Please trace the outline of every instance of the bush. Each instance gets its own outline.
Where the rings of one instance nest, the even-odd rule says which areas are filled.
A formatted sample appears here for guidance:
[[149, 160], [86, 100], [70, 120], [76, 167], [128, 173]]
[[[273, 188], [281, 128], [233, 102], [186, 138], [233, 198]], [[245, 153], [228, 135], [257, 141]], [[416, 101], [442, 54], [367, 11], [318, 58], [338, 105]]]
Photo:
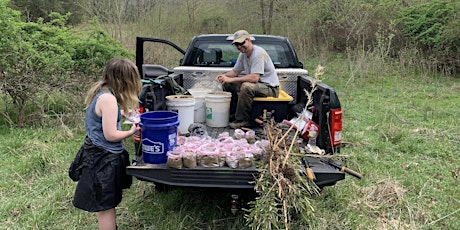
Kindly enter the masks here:
[[313, 26], [313, 38], [316, 38], [318, 44], [328, 42], [328, 48], [332, 51], [344, 52], [348, 49], [361, 48], [369, 49], [376, 41], [375, 33], [379, 32], [382, 33], [388, 31], [390, 25], [388, 16], [384, 12], [386, 7], [378, 5], [378, 3], [371, 1], [354, 0], [336, 1], [322, 1], [318, 7], [320, 17]]
[[460, 41], [460, 34], [458, 27], [460, 24], [460, 19], [458, 13], [460, 3], [446, 0], [438, 0], [412, 6], [400, 10], [397, 20], [398, 24], [403, 35], [407, 37], [412, 43], [424, 53], [425, 59], [430, 59], [436, 69], [445, 72], [458, 72], [460, 66], [458, 53]]
[[[21, 21], [18, 12], [7, 7], [8, 1], [0, 0], [0, 88], [0, 96], [3, 100], [1, 114], [10, 125], [20, 127], [32, 124], [42, 124], [41, 121], [49, 114], [73, 113], [82, 110], [83, 102], [83, 94], [97, 75], [99, 75], [107, 61], [115, 56], [121, 56], [132, 58], [132, 55], [97, 26], [84, 33], [77, 33], [70, 28], [64, 26], [66, 17], [55, 13], [49, 16], [54, 19], [49, 23], [43, 23], [42, 21], [25, 23]], [[67, 105], [52, 106], [49, 101], [56, 92], [63, 94], [76, 96], [70, 100], [63, 100]], [[75, 101], [81, 101], [82, 106], [75, 106]], [[63, 111], [63, 107], [68, 109]]]
[[356, 0], [334, 1], [330, 0], [316, 3], [313, 7], [319, 11], [319, 17], [313, 25], [311, 38], [318, 45], [324, 45], [333, 52], [347, 52], [358, 49], [362, 52], [372, 52], [380, 46], [381, 38], [391, 38], [391, 43], [387, 53], [388, 57], [408, 59], [407, 53], [401, 53], [416, 48], [421, 55], [409, 57], [424, 63], [422, 71], [435, 72], [439, 71], [454, 75], [459, 71], [460, 63], [459, 47], [460, 41], [460, 33], [458, 29], [460, 25], [460, 19], [458, 15], [460, 8], [460, 2], [447, 0], [424, 1], [415, 3], [395, 1], [397, 0], [373, 1]]
[[400, 11], [397, 22], [401, 27], [401, 32], [406, 36], [412, 39], [418, 45], [427, 47], [438, 47], [444, 43], [449, 42], [446, 38], [445, 29], [449, 21], [455, 13], [452, 1], [438, 0], [427, 3], [416, 5], [407, 8]]
[[4, 99], [12, 105], [12, 110], [5, 109], [2, 115], [12, 123], [21, 126], [32, 116], [35, 118], [38, 111], [29, 107], [38, 108], [41, 101], [35, 99], [35, 97], [39, 91], [48, 92], [52, 86], [57, 85], [63, 80], [66, 73], [73, 64], [71, 57], [72, 48], [63, 45], [70, 36], [68, 30], [53, 26], [48, 26], [42, 23], [24, 23], [19, 20], [18, 13], [6, 7], [6, 1], [2, 1], [2, 12], [8, 12], [2, 15], [0, 21], [8, 21], [7, 34], [2, 33], [1, 36], [6, 45], [0, 50], [1, 54], [4, 58], [1, 66], [0, 81]]
[[75, 54], [72, 59], [76, 62], [75, 70], [87, 75], [95, 74], [96, 69], [96, 76], [102, 73], [102, 68], [108, 60], [115, 56], [125, 57], [132, 59], [134, 58], [134, 54], [128, 51], [118, 42], [111, 37], [101, 27], [96, 18], [89, 22], [90, 27], [79, 34], [79, 38], [71, 42], [70, 46], [75, 48]]

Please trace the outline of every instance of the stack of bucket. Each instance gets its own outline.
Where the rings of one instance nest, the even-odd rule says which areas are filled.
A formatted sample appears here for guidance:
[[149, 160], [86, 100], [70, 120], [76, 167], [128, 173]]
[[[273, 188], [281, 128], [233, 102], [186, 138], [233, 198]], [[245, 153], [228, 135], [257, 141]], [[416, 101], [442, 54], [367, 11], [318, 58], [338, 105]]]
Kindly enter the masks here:
[[206, 105], [205, 100], [206, 94], [207, 94], [212, 91], [210, 90], [209, 90], [201, 88], [193, 88], [188, 90], [193, 97], [195, 98], [194, 117], [194, 122], [197, 123], [205, 123], [206, 121]]
[[166, 104], [169, 111], [173, 111], [178, 113], [179, 125], [178, 129], [180, 134], [185, 134], [189, 133], [188, 128], [194, 121], [194, 115], [195, 99], [193, 96], [187, 95], [172, 95], [170, 96], [166, 96]]
[[188, 134], [188, 128], [191, 123], [206, 123], [207, 126], [212, 127], [227, 127], [229, 120], [229, 113], [230, 109], [231, 93], [220, 91], [212, 91], [200, 88], [196, 89], [189, 89], [189, 92], [193, 95], [172, 95], [166, 97], [166, 103], [168, 110], [177, 112], [179, 115], [179, 132], [182, 134]]

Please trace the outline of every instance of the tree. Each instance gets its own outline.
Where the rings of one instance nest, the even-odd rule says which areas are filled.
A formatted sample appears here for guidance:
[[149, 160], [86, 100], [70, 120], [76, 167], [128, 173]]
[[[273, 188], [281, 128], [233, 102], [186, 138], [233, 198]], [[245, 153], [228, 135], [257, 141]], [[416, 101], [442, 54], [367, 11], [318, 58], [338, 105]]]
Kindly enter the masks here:
[[104, 23], [105, 29], [110, 33], [112, 37], [122, 42], [123, 42], [123, 27], [126, 23], [131, 22], [137, 21], [143, 17], [147, 16], [155, 7], [159, 0], [89, 0], [83, 0], [82, 8], [86, 9], [86, 13], [90, 18], [97, 17], [100, 22]]
[[22, 17], [24, 21], [29, 22], [36, 22], [41, 17], [46, 23], [52, 19], [49, 16], [50, 13], [55, 12], [65, 15], [65, 14], [70, 13], [71, 14], [67, 21], [67, 23], [74, 25], [79, 24], [84, 19], [83, 9], [81, 6], [81, 0], [11, 0], [11, 8], [18, 10], [22, 13]]
[[194, 27], [195, 23], [196, 13], [198, 11], [201, 1], [199, 0], [186, 0], [186, 2], [188, 18], [189, 19], [188, 22], [191, 27]]
[[272, 22], [273, 18], [274, 4], [276, 0], [259, 0], [260, 2], [261, 22], [262, 30], [263, 34], [271, 34]]

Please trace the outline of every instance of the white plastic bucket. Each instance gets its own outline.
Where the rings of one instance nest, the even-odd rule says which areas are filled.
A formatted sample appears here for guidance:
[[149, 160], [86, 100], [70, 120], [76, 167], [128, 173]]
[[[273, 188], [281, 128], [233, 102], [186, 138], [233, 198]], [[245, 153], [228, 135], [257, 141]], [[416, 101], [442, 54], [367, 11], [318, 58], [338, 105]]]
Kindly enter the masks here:
[[229, 121], [231, 94], [230, 92], [222, 92], [213, 92], [207, 93], [205, 98], [206, 108], [206, 125], [210, 127], [225, 127], [228, 125]]
[[194, 122], [197, 123], [205, 123], [206, 121], [206, 110], [205, 97], [207, 93], [211, 92], [211, 90], [209, 90], [201, 88], [197, 88], [195, 89], [193, 88], [188, 90], [195, 99], [194, 116]]
[[189, 133], [188, 128], [194, 121], [194, 112], [195, 100], [193, 96], [187, 95], [169, 95], [171, 96], [166, 96], [166, 104], [169, 111], [173, 111], [178, 113], [178, 117], [179, 123], [178, 129], [179, 133], [184, 134], [185, 134]]

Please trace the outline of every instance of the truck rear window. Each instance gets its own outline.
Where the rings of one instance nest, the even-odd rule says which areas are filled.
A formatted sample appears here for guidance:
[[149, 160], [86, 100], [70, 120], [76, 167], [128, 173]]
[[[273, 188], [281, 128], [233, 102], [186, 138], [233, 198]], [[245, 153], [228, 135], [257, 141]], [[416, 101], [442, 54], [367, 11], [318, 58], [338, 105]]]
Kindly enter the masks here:
[[[224, 40], [222, 41], [197, 41], [193, 47], [191, 47], [189, 57], [183, 65], [188, 66], [217, 67], [233, 67], [240, 52], [232, 45], [230, 41]], [[293, 62], [289, 49], [285, 44], [280, 42], [262, 43], [254, 39], [253, 43], [260, 46], [265, 49], [270, 56], [276, 68], [287, 68], [297, 66]]]

